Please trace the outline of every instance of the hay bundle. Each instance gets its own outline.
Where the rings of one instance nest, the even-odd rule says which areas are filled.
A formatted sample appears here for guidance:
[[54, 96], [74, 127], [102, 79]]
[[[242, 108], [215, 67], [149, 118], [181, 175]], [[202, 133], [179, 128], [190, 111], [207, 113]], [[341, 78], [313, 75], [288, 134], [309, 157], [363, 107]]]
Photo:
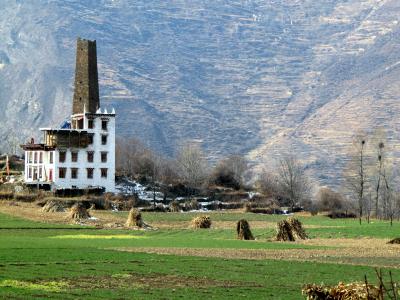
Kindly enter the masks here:
[[277, 223], [277, 234], [276, 239], [279, 241], [294, 241], [297, 239], [301, 239], [303, 240], [308, 238], [307, 235], [304, 230], [302, 224], [298, 219], [293, 218], [289, 218], [286, 220], [282, 220]]
[[277, 229], [276, 227], [277, 233], [276, 239], [279, 241], [295, 241], [295, 240], [292, 233], [292, 228], [290, 224], [287, 220], [282, 220], [277, 223]]
[[47, 201], [45, 205], [42, 207], [42, 211], [47, 212], [63, 212], [65, 211], [65, 207], [64, 206], [61, 202], [52, 200], [48, 201]]
[[173, 201], [169, 204], [169, 210], [172, 212], [179, 212], [181, 211], [181, 207], [178, 201], [175, 200]]
[[243, 240], [254, 240], [254, 238], [250, 229], [249, 223], [244, 219], [242, 219], [237, 222], [237, 235], [238, 239]]
[[69, 217], [73, 220], [77, 220], [86, 219], [90, 218], [90, 215], [84, 205], [80, 203], [76, 203], [76, 204], [72, 206], [70, 212]]
[[141, 228], [142, 228], [144, 224], [143, 221], [142, 216], [139, 210], [134, 208], [132, 208], [129, 212], [128, 218], [125, 225], [128, 227], [132, 227], [135, 226]]
[[343, 300], [368, 300], [381, 299], [382, 291], [376, 286], [359, 282], [347, 284], [340, 283], [336, 286], [327, 286], [310, 284], [304, 286], [302, 290], [302, 294], [306, 296], [308, 300], [336, 300], [334, 299]]
[[192, 224], [193, 228], [210, 228], [212, 223], [210, 217], [208, 216], [198, 216], [200, 217], [196, 217], [192, 220]]
[[301, 239], [303, 240], [308, 238], [308, 237], [304, 229], [303, 228], [302, 224], [298, 219], [294, 218], [288, 218], [288, 220], [287, 220], [290, 225], [292, 229], [292, 234], [295, 239]]
[[400, 238], [396, 238], [391, 240], [387, 243], [390, 244], [400, 244]]

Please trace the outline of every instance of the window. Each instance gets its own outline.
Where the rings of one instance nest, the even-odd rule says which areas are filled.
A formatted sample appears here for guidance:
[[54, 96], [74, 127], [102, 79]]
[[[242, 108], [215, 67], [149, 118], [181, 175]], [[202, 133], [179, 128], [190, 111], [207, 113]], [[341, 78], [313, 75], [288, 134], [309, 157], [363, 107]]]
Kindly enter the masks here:
[[101, 168], [101, 177], [103, 178], [107, 178], [107, 170], [109, 169], [105, 168]]
[[37, 152], [34, 152], [34, 163], [37, 163]]
[[66, 178], [66, 168], [59, 168], [59, 178]]
[[94, 138], [94, 134], [88, 134], [88, 144], [90, 144], [88, 145], [93, 144]]
[[78, 168], [71, 168], [71, 178], [73, 179], [77, 179], [78, 177]]
[[83, 129], [83, 123], [84, 125], [83, 121], [83, 117], [82, 119], [80, 119], [77, 121], [78, 129]]
[[87, 178], [92, 179], [93, 177], [93, 170], [95, 169], [91, 168], [87, 168]]
[[73, 162], [77, 162], [78, 160], [78, 152], [71, 152], [71, 161]]
[[36, 167], [34, 167], [33, 170], [33, 179], [35, 182], [38, 178], [38, 172]]
[[107, 125], [108, 121], [106, 120], [102, 120], [102, 130], [107, 130]]
[[105, 163], [106, 161], [107, 163], [107, 152], [101, 152], [101, 162]]
[[64, 163], [66, 159], [66, 152], [64, 151], [60, 151], [59, 154], [59, 161], [60, 163]]
[[89, 162], [93, 162], [94, 158], [94, 152], [92, 151], [88, 151], [87, 154], [87, 161]]
[[31, 166], [28, 170], [28, 178], [31, 179], [32, 179], [32, 170]]
[[43, 163], [43, 152], [40, 152], [39, 155], [39, 163]]
[[33, 161], [33, 153], [32, 152], [28, 152], [28, 155], [29, 163], [32, 163]]
[[53, 152], [50, 152], [49, 155], [49, 163], [52, 164], [53, 162]]
[[88, 127], [89, 129], [93, 129], [94, 127], [94, 120], [92, 119], [88, 119]]
[[42, 169], [40, 166], [39, 171], [39, 179], [43, 178], [42, 177]]
[[106, 145], [107, 143], [107, 135], [102, 135], [101, 142], [102, 140], [102, 145]]

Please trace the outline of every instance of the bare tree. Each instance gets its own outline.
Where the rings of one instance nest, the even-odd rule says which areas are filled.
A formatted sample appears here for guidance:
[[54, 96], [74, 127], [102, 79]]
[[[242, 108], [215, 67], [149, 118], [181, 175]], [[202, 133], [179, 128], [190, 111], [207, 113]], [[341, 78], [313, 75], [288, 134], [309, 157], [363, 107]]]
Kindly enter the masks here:
[[381, 213], [379, 211], [380, 189], [382, 185], [382, 173], [385, 167], [386, 153], [386, 148], [385, 148], [387, 140], [385, 129], [379, 128], [374, 131], [370, 144], [374, 147], [373, 155], [374, 157], [372, 164], [371, 177], [371, 185], [374, 185], [373, 189], [374, 189], [374, 205], [375, 215], [377, 219]]
[[277, 182], [280, 194], [288, 199], [291, 207], [292, 211], [296, 205], [301, 205], [310, 198], [310, 191], [311, 187], [308, 179], [305, 173], [304, 167], [295, 157], [291, 156], [285, 156], [280, 160], [277, 175]]
[[362, 133], [357, 135], [354, 139], [353, 144], [353, 153], [352, 153], [346, 176], [346, 180], [349, 191], [356, 197], [357, 201], [359, 220], [360, 224], [362, 223], [363, 209], [365, 205], [365, 192], [367, 185], [366, 158], [366, 135]]
[[243, 186], [244, 174], [247, 169], [247, 162], [242, 156], [234, 155], [220, 161], [215, 168], [211, 180], [214, 183], [238, 189]]
[[186, 182], [190, 188], [197, 188], [201, 186], [205, 181], [208, 175], [208, 167], [204, 155], [199, 146], [190, 144], [186, 144], [179, 152], [177, 158], [177, 163], [181, 178]]

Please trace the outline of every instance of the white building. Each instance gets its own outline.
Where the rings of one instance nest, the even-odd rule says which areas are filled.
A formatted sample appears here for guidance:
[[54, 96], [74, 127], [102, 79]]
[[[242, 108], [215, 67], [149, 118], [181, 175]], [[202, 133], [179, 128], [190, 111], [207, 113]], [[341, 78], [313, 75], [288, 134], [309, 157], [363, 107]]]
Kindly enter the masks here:
[[77, 48], [77, 61], [75, 79], [75, 86], [73, 106], [73, 113], [69, 122], [65, 122], [61, 128], [45, 128], [39, 129], [45, 134], [43, 143], [38, 144], [33, 141], [22, 146], [25, 152], [25, 180], [26, 184], [54, 190], [81, 189], [101, 189], [108, 192], [115, 192], [115, 112], [113, 108], [111, 112], [99, 107], [97, 71], [96, 42], [78, 39]]

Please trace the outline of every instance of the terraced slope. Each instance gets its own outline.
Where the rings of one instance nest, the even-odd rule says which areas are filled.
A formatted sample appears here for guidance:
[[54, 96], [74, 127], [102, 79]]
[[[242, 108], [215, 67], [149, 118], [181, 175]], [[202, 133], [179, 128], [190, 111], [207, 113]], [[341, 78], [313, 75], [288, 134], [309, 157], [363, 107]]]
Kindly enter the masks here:
[[269, 164], [284, 152], [294, 151], [307, 162], [310, 174], [321, 184], [339, 185], [338, 177], [345, 162], [346, 153], [353, 134], [361, 129], [386, 128], [394, 152], [398, 153], [398, 84], [400, 61], [398, 52], [400, 3], [394, 0], [302, 0], [246, 1], [242, 0], [196, 1], [117, 1], [29, 1], [5, 0], [0, 15], [0, 124], [5, 134], [4, 148], [14, 147], [20, 140], [34, 134], [36, 127], [60, 123], [70, 113], [76, 36], [98, 40], [100, 90], [103, 103], [115, 107], [118, 113], [118, 134], [126, 136], [135, 135], [157, 150], [172, 155], [178, 146], [186, 140], [201, 142], [211, 160], [230, 153], [243, 153], [260, 165]]

